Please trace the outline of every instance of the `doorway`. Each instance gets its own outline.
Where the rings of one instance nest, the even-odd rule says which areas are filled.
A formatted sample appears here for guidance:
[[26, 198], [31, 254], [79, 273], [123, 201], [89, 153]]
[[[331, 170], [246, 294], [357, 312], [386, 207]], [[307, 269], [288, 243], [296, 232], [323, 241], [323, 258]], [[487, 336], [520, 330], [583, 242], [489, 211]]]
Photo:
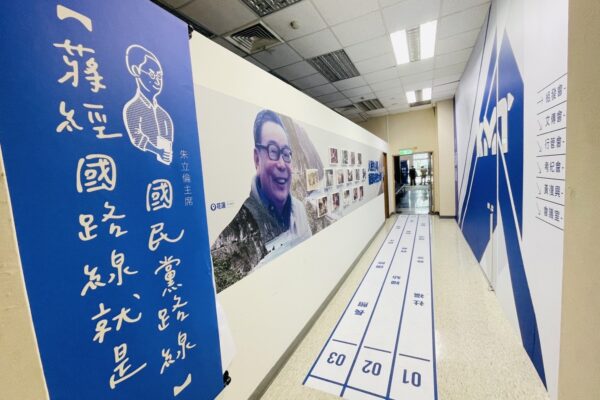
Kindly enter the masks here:
[[429, 214], [433, 212], [433, 181], [434, 177], [432, 152], [423, 152], [400, 156], [394, 156], [394, 168], [397, 173], [395, 181], [396, 212], [407, 214]]

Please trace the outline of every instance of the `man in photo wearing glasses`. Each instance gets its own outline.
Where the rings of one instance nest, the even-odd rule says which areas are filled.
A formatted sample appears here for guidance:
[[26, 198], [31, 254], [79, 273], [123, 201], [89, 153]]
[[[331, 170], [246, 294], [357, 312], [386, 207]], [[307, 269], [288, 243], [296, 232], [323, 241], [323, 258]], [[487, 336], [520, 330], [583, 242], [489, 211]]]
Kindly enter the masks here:
[[[254, 124], [254, 142], [253, 157], [257, 175], [252, 180], [250, 195], [243, 204], [238, 213], [213, 244], [212, 250], [218, 292], [249, 273], [270, 253], [277, 254], [312, 236], [307, 214], [303, 203], [291, 195], [290, 191], [292, 180], [292, 160], [293, 156], [288, 136], [280, 117], [272, 110], [262, 110], [257, 114]], [[230, 242], [244, 240], [245, 244], [240, 244], [234, 253], [225, 250]]]

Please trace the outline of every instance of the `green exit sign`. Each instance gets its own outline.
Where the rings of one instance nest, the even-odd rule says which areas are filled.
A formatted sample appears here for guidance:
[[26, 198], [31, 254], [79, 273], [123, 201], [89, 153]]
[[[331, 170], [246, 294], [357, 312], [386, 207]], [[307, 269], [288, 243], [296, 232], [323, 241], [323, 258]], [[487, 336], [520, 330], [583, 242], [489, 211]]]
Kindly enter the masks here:
[[413, 154], [413, 150], [411, 149], [400, 149], [399, 151], [399, 155], [401, 156], [405, 155], [409, 155]]

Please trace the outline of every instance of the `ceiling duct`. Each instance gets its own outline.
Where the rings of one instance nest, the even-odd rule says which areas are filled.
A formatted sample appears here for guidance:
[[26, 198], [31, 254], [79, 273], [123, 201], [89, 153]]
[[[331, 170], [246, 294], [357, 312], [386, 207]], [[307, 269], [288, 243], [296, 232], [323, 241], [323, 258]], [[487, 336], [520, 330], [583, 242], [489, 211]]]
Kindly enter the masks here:
[[330, 82], [334, 82], [351, 78], [360, 75], [360, 74], [344, 50], [338, 50], [333, 52], [312, 58], [307, 60], [315, 69], [327, 78]]
[[244, 51], [249, 54], [252, 54], [277, 44], [282, 43], [281, 39], [265, 25], [261, 21], [243, 29], [225, 36], [225, 39]]
[[370, 100], [365, 100], [354, 104], [359, 110], [364, 112], [369, 111], [371, 111], [384, 108], [384, 107], [381, 102], [377, 99], [372, 99]]
[[302, 0], [242, 0], [251, 10], [261, 17], [268, 15], [276, 11], [280, 10], [300, 1]]

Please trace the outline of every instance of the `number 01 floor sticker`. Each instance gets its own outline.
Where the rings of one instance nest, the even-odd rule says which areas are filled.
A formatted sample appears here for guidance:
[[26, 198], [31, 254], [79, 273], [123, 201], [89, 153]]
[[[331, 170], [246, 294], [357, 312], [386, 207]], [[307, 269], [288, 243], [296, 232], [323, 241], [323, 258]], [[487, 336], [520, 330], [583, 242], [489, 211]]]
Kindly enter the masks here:
[[436, 400], [437, 396], [431, 267], [431, 236], [429, 216], [403, 215], [398, 218], [364, 277], [304, 381], [305, 385], [350, 399]]

